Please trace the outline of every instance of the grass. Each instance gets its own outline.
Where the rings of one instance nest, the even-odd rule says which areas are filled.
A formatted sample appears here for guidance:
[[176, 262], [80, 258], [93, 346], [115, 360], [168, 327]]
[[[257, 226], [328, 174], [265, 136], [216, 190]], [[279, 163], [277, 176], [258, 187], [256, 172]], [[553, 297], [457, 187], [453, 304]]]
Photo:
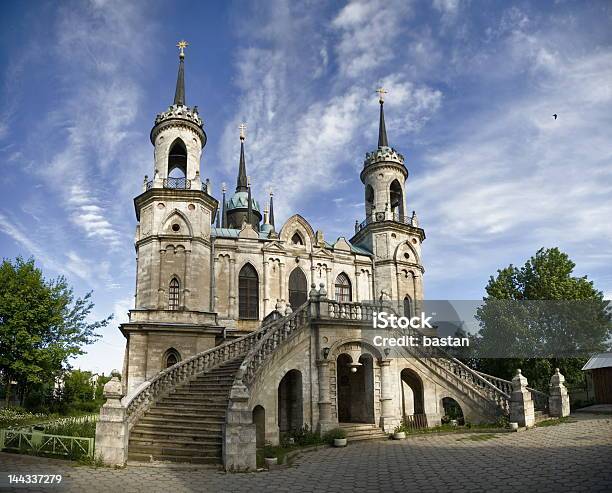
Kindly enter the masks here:
[[485, 441], [497, 438], [497, 435], [489, 433], [485, 433], [481, 434], [477, 434], [470, 436], [456, 439], [458, 440], [456, 441]]
[[541, 421], [535, 424], [535, 427], [546, 427], [559, 425], [565, 423], [571, 423], [576, 422], [576, 420], [569, 417], [563, 417], [559, 418], [554, 418]]

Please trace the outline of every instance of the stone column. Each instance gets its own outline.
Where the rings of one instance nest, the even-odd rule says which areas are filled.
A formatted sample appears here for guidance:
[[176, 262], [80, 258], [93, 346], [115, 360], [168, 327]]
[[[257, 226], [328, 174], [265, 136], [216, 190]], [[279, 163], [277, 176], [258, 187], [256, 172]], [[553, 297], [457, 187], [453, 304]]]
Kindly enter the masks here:
[[325, 359], [317, 359], [318, 375], [319, 399], [318, 401], [319, 417], [318, 430], [322, 435], [334, 427], [332, 422], [331, 409], [330, 383], [329, 380], [329, 360]]
[[229, 277], [229, 307], [228, 312], [229, 318], [237, 319], [236, 306], [236, 271], [235, 262], [236, 262], [234, 258], [229, 258]]
[[158, 288], [157, 309], [164, 309], [166, 300], [164, 298], [165, 288], [164, 290], [163, 283], [162, 274], [165, 254], [165, 250], [161, 248], [161, 240], [158, 240], [159, 252], [159, 260], [157, 268], [158, 270]]
[[358, 302], [360, 301], [359, 285], [360, 275], [359, 269], [355, 269], [355, 301]]
[[241, 376], [242, 370], [238, 371], [237, 380], [231, 390], [226, 418], [223, 431], [223, 459], [225, 470], [235, 472], [256, 471], [256, 427], [252, 420], [252, 415], [248, 405], [249, 394], [246, 386], [242, 383]]
[[218, 259], [217, 255], [213, 260], [213, 272], [212, 285], [213, 287], [211, 299], [211, 311], [216, 311], [217, 297], [217, 292], [216, 285], [217, 279], [216, 279], [218, 271]]
[[269, 312], [269, 297], [268, 264], [269, 264], [267, 260], [263, 260], [263, 265], [263, 317], [267, 316]]
[[128, 426], [126, 418], [126, 409], [121, 403], [121, 399], [124, 394], [122, 390], [122, 384], [115, 375], [110, 381], [105, 384], [103, 395], [107, 400], [100, 410], [100, 418], [96, 424], [95, 443], [95, 453], [96, 458], [101, 458], [105, 465], [122, 467], [126, 464], [128, 451]]
[[311, 266], [311, 284], [315, 284], [316, 286], [316, 271], [317, 269], [315, 265]]
[[512, 381], [513, 390], [511, 395], [510, 410], [510, 422], [517, 422], [520, 427], [532, 427], [535, 423], [535, 415], [534, 404], [532, 398], [531, 393], [527, 388], [527, 380], [522, 374], [519, 368], [516, 375]]
[[331, 271], [332, 269], [328, 267], [325, 268], [326, 272], [326, 287], [325, 285], [328, 295], [328, 296], [332, 296], [333, 299], [333, 290], [331, 285], [330, 284], [330, 277]]
[[191, 250], [185, 250], [184, 269], [183, 292], [183, 305], [184, 309], [189, 309], [189, 296], [190, 290], [189, 288], [188, 277], [190, 273], [190, 258]]
[[392, 433], [398, 424], [398, 419], [393, 416], [392, 401], [392, 386], [390, 366], [392, 360], [388, 359], [384, 359], [379, 361], [379, 365], [381, 370], [381, 416], [380, 425], [385, 433]]
[[280, 297], [281, 301], [287, 301], [287, 297], [285, 293], [285, 276], [284, 272], [285, 264], [284, 262], [279, 262], [279, 289]]
[[549, 388], [549, 415], [552, 417], [565, 417], [570, 415], [570, 405], [568, 392], [564, 384], [565, 380], [564, 376], [559, 372], [559, 368], [555, 368], [555, 372], [551, 378]]

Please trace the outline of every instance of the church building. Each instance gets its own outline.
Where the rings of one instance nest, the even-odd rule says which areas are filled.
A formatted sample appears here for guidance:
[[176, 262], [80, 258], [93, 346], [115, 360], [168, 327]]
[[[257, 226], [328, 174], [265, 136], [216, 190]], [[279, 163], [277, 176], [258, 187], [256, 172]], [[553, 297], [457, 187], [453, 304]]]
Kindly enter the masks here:
[[275, 310], [296, 309], [306, 302], [310, 284], [323, 284], [330, 296], [341, 302], [376, 300], [382, 295], [405, 302], [407, 312], [416, 300], [423, 299], [421, 248], [425, 235], [414, 214], [406, 214], [405, 183], [408, 175], [403, 156], [389, 145], [385, 124], [383, 90], [379, 90], [380, 104], [378, 145], [366, 155], [360, 177], [364, 187], [365, 221], [355, 225], [352, 237], [326, 239], [323, 231], [317, 230], [300, 214], [293, 214], [282, 224], [276, 224], [272, 192], [264, 209], [252, 194], [247, 175], [245, 126], [241, 124], [239, 138], [240, 152], [235, 190], [216, 199], [208, 182], [201, 178], [201, 157], [207, 138], [198, 108], [186, 105], [184, 55], [180, 55], [174, 103], [156, 118], [150, 137], [154, 148], [153, 180], [145, 177], [142, 194], [134, 199], [137, 222], [135, 247], [137, 260], [135, 309], [130, 311], [130, 321], [121, 328], [128, 341], [124, 371], [131, 391], [166, 367], [216, 345], [221, 340], [239, 336], [258, 327], [263, 319]]

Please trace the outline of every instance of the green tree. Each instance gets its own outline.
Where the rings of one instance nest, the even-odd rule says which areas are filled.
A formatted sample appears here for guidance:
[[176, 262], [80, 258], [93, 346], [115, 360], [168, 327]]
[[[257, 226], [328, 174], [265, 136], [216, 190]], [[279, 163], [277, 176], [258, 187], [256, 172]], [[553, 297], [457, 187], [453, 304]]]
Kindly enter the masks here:
[[33, 258], [26, 261], [19, 257], [14, 261], [4, 260], [0, 266], [0, 372], [5, 388], [5, 398], [8, 404], [11, 395], [13, 382], [17, 382], [17, 390], [22, 402], [33, 387], [45, 383], [50, 383], [67, 368], [69, 359], [84, 353], [84, 346], [93, 343], [98, 336], [97, 331], [110, 323], [112, 315], [103, 320], [90, 322], [89, 317], [94, 307], [91, 291], [81, 298], [76, 298], [63, 275], [54, 280], [46, 280], [41, 270], [36, 267]]
[[521, 368], [532, 386], [545, 390], [554, 368], [558, 367], [570, 383], [582, 381], [581, 368], [589, 354], [607, 349], [612, 332], [611, 315], [603, 296], [586, 277], [573, 276], [575, 265], [568, 256], [557, 248], [541, 249], [520, 268], [512, 265], [498, 271], [495, 277], [491, 277], [485, 289], [487, 294], [477, 313], [481, 328], [476, 339], [476, 359], [472, 361], [482, 371], [510, 380], [517, 368]]

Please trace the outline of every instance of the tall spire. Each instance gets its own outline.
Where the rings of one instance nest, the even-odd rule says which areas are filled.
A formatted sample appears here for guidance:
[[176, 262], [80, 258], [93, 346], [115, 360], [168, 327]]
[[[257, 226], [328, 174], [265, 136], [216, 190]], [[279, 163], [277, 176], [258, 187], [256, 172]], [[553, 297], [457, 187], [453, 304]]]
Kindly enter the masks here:
[[247, 180], [245, 159], [244, 152], [244, 145], [246, 124], [242, 123], [239, 126], [240, 132], [240, 136], [241, 146], [240, 151], [239, 172], [237, 180], [237, 184], [236, 191], [248, 191], [248, 185]]
[[384, 94], [388, 92], [384, 88], [380, 87], [376, 92], [379, 94], [380, 114], [379, 124], [379, 128], [378, 147], [388, 147], [388, 142], [385, 123], [384, 114]]
[[176, 87], [174, 101], [173, 105], [185, 105], [185, 92], [184, 69], [184, 57], [185, 59], [184, 49], [190, 44], [182, 39], [176, 46], [180, 49], [179, 56], [179, 66]]
[[274, 228], [274, 216], [273, 197], [273, 193], [274, 192], [270, 191], [269, 214], [269, 222]]
[[222, 185], [222, 216], [221, 227], [226, 228], [228, 227], [227, 218], [226, 197], [226, 186], [224, 182]]

